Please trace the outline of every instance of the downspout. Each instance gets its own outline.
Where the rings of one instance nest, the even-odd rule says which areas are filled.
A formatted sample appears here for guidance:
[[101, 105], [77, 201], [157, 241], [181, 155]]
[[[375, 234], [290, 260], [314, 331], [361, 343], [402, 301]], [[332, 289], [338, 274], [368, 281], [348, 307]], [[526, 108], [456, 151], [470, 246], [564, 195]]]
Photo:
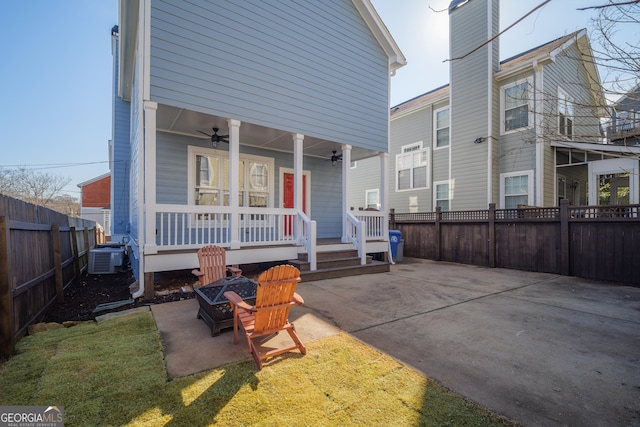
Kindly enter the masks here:
[[145, 145], [146, 141], [144, 101], [150, 98], [150, 24], [150, 0], [142, 0], [140, 3], [140, 9], [141, 25], [138, 29], [139, 35], [142, 35], [141, 48], [137, 58], [141, 62], [140, 71], [141, 71], [140, 82], [141, 88], [136, 88], [142, 93], [139, 98], [137, 107], [140, 115], [138, 129], [139, 150], [138, 157], [138, 211], [139, 221], [138, 226], [139, 276], [139, 286], [137, 291], [131, 295], [134, 300], [142, 296], [145, 290], [145, 256], [146, 234], [145, 177]]

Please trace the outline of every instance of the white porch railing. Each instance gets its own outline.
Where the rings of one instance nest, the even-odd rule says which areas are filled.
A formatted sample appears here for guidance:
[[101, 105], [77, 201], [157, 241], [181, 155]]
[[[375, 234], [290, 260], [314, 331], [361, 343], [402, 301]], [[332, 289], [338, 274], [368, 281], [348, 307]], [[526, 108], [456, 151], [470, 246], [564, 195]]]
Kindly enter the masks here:
[[[298, 244], [302, 240], [294, 235], [295, 223], [298, 219], [298, 213], [295, 209], [273, 208], [256, 208], [242, 207], [233, 209], [229, 207], [178, 205], [161, 204], [156, 206], [156, 233], [155, 244], [159, 250], [196, 249], [204, 245], [212, 244], [229, 247], [232, 243], [246, 246], [287, 245]], [[299, 227], [300, 230], [306, 231], [304, 227]], [[234, 238], [238, 241], [233, 242]]]
[[301, 244], [305, 247], [307, 254], [307, 261], [309, 262], [311, 271], [317, 270], [317, 249], [316, 244], [317, 240], [316, 235], [316, 221], [312, 221], [304, 212], [298, 212], [299, 223], [301, 226]]
[[353, 216], [358, 220], [364, 222], [364, 231], [366, 240], [388, 240], [388, 220], [385, 212], [375, 211], [352, 211]]
[[354, 216], [351, 212], [347, 212], [346, 219], [347, 227], [346, 232], [348, 241], [354, 245], [358, 251], [358, 255], [360, 259], [360, 265], [366, 265], [366, 246], [365, 223]]

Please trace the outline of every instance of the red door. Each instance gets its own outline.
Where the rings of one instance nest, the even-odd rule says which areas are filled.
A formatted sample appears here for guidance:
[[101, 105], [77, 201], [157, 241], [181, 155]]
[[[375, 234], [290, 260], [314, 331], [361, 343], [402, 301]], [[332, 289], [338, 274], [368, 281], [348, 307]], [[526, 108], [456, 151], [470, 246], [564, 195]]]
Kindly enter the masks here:
[[[283, 202], [284, 208], [293, 208], [295, 199], [294, 182], [294, 175], [289, 173], [284, 173], [283, 178]], [[306, 177], [304, 174], [303, 176], [302, 193], [303, 197], [302, 198], [303, 212], [307, 213], [306, 210]], [[293, 231], [292, 222], [292, 217], [287, 217], [285, 221], [285, 235], [291, 235]]]

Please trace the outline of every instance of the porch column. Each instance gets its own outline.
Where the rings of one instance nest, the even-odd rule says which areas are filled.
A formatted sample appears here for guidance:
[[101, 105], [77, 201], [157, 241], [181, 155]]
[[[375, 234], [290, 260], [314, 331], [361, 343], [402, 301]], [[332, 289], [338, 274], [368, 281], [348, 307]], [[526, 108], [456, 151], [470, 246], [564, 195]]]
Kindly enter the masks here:
[[382, 238], [386, 240], [388, 237], [388, 230], [389, 226], [388, 221], [388, 186], [389, 164], [389, 153], [384, 152], [379, 154], [380, 164], [380, 180], [379, 187], [380, 185], [379, 195], [380, 211], [384, 213], [382, 228]]
[[[303, 146], [304, 134], [293, 134], [294, 150], [294, 160], [293, 164], [294, 174], [294, 209], [298, 212], [304, 211], [303, 200]], [[298, 220], [295, 217], [292, 222], [294, 226], [294, 239], [299, 242], [303, 239], [301, 227]]]
[[348, 222], [347, 215], [349, 207], [350, 179], [351, 150], [352, 146], [348, 144], [343, 144], [342, 147], [342, 240], [343, 243], [348, 243], [348, 239], [347, 235], [348, 231]]
[[156, 115], [158, 103], [146, 100], [143, 105], [144, 109], [144, 147], [143, 162], [144, 196], [143, 221], [140, 226], [140, 234], [144, 233], [144, 240], [141, 244], [145, 255], [153, 254], [157, 254], [156, 235], [156, 131]]
[[231, 210], [231, 216], [229, 219], [229, 224], [231, 235], [229, 245], [230, 249], [239, 249], [241, 244], [240, 242], [239, 227], [240, 220], [239, 203], [239, 177], [239, 128], [241, 124], [240, 120], [228, 119], [229, 135], [229, 203]]

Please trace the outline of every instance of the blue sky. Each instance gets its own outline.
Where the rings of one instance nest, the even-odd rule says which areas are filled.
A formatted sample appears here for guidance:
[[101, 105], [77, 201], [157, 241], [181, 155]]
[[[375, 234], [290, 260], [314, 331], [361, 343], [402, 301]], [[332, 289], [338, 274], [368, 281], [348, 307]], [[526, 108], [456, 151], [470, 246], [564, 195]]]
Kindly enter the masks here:
[[[5, 19], [2, 27], [3, 63], [0, 69], [0, 78], [3, 84], [3, 98], [0, 122], [1, 168], [26, 167], [72, 178], [64, 191], [76, 197], [80, 195], [77, 184], [108, 172], [107, 142], [111, 137], [112, 56], [110, 30], [117, 22], [117, 0], [35, 0], [10, 2], [3, 6]], [[448, 16], [446, 12], [434, 12], [446, 9], [451, 0], [372, 0], [373, 4], [408, 60], [408, 64], [392, 78], [391, 106], [448, 83], [448, 66], [444, 61], [448, 53]], [[578, 7], [600, 4], [605, 0], [554, 0], [502, 36], [500, 46], [503, 59], [579, 29], [589, 27], [594, 11], [576, 11]], [[544, 0], [503, 0], [501, 6], [501, 28], [505, 28]], [[639, 33], [618, 35], [638, 40]]]

